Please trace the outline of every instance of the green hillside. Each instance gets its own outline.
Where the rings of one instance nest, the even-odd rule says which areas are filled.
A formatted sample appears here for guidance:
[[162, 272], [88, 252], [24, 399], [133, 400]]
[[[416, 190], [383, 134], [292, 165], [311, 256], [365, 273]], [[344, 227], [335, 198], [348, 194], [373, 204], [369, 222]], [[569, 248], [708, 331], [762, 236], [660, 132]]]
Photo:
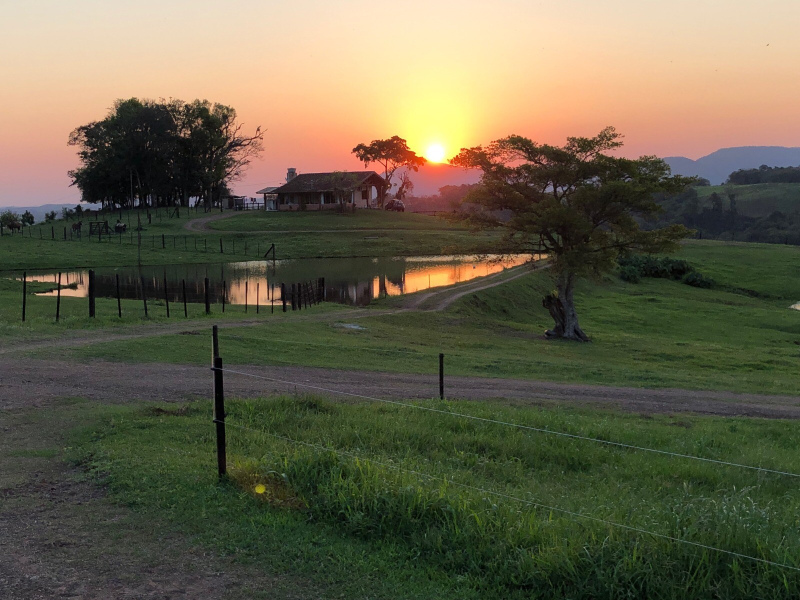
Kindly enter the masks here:
[[722, 199], [726, 209], [730, 201], [728, 195], [729, 191], [735, 194], [737, 208], [740, 215], [756, 218], [766, 217], [776, 211], [787, 214], [800, 212], [800, 183], [761, 183], [763, 184], [723, 186], [706, 186], [695, 188], [703, 207], [711, 207], [711, 195], [716, 192]]

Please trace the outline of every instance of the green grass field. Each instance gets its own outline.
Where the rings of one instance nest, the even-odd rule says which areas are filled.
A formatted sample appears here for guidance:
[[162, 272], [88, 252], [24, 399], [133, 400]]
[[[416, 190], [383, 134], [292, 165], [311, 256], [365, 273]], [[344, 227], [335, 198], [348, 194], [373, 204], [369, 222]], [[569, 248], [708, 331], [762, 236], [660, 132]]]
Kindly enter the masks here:
[[209, 223], [209, 228], [220, 231], [252, 231], [358, 229], [391, 231], [392, 230], [438, 230], [465, 231], [466, 227], [460, 224], [449, 222], [441, 218], [411, 213], [396, 213], [377, 210], [362, 210], [354, 213], [337, 213], [333, 211], [311, 212], [284, 212], [244, 211], [232, 217]]
[[[262, 258], [272, 244], [276, 245], [277, 259], [356, 256], [396, 256], [491, 253], [500, 237], [494, 232], [472, 232], [437, 217], [375, 211], [363, 211], [350, 215], [307, 213], [265, 213], [256, 211], [228, 214], [224, 219], [210, 223], [219, 231], [190, 231], [184, 228], [188, 221], [208, 215], [182, 212], [179, 218], [168, 218], [162, 210], [148, 225], [144, 216], [141, 242], [141, 265], [223, 262]], [[34, 225], [20, 234], [0, 236], [1, 270], [44, 269], [135, 265], [139, 263], [139, 240], [133, 228], [138, 220], [136, 215], [124, 214], [124, 219], [133, 223], [126, 234], [100, 237], [88, 235], [88, 218], [81, 238], [69, 237], [73, 221]], [[113, 228], [117, 217], [115, 213], [105, 217]], [[299, 229], [306, 233], [280, 233]], [[64, 241], [65, 226], [68, 240]]]
[[[342, 307], [333, 311], [327, 321], [311, 322], [288, 318], [264, 320], [264, 327], [233, 328], [222, 331], [222, 352], [227, 364], [296, 364], [323, 367], [397, 372], [436, 373], [439, 351], [446, 354], [447, 370], [450, 374], [541, 379], [553, 381], [649, 387], [670, 387], [800, 395], [800, 382], [796, 375], [800, 362], [800, 312], [788, 308], [800, 298], [800, 280], [797, 276], [799, 248], [779, 246], [690, 242], [679, 254], [720, 283], [717, 289], [698, 289], [669, 280], [647, 279], [633, 285], [612, 277], [580, 284], [577, 302], [582, 324], [594, 341], [590, 344], [546, 341], [542, 334], [552, 323], [540, 300], [553, 287], [547, 273], [538, 273], [468, 296], [442, 312], [387, 313], [377, 309], [375, 316], [357, 319], [362, 329], [343, 328], [352, 309]], [[140, 356], [153, 361], [207, 363], [207, 339], [175, 335], [97, 344], [74, 352], [82, 361], [100, 358], [127, 361]], [[270, 346], [270, 354], [257, 351]]]
[[[634, 451], [404, 407], [375, 404], [337, 404], [305, 396], [227, 402], [230, 484], [217, 486], [211, 417], [205, 405], [103, 409], [99, 424], [85, 429], [73, 442], [74, 458], [107, 486], [113, 498], [134, 508], [144, 522], [151, 516], [166, 520], [211, 548], [313, 580], [336, 598], [629, 598], [677, 599], [794, 597], [800, 593], [798, 572], [635, 532], [576, 515], [582, 515], [774, 562], [800, 564], [800, 534], [796, 519], [800, 498], [794, 478]], [[798, 429], [793, 422], [693, 417], [646, 417], [609, 412], [502, 407], [498, 405], [431, 401], [420, 406], [674, 452], [798, 472]]]

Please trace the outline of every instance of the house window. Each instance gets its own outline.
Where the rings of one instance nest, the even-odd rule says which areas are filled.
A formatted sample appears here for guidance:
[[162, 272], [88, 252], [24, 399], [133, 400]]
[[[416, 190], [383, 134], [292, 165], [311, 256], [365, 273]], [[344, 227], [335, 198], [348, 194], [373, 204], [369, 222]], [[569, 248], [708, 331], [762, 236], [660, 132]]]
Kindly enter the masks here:
[[361, 199], [364, 200], [369, 200], [369, 188], [365, 187], [361, 189]]

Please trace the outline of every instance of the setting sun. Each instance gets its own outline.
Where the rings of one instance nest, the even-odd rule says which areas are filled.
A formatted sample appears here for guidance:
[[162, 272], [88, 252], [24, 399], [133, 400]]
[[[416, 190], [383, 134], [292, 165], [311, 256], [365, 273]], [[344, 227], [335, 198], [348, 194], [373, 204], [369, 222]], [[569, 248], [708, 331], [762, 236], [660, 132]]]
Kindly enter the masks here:
[[425, 158], [429, 161], [438, 163], [444, 161], [445, 157], [445, 151], [444, 147], [440, 144], [431, 144], [428, 148], [425, 154]]

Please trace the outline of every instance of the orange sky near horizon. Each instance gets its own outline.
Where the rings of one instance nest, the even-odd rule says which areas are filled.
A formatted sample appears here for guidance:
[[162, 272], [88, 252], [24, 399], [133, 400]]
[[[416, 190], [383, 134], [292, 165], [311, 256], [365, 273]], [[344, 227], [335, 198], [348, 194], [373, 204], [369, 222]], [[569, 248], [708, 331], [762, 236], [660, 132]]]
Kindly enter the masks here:
[[745, 145], [799, 145], [800, 49], [800, 4], [794, 0], [726, 1], [563, 0], [557, 3], [532, 0], [409, 2], [233, 0], [224, 4], [202, 0], [145, 0], [126, 2], [36, 0], [0, 4], [0, 206], [78, 201], [65, 171], [78, 165], [74, 149], [65, 144], [72, 128], [103, 117], [116, 98], [204, 98], [233, 106], [249, 130], [260, 124], [266, 131], [264, 154], [233, 189], [249, 196], [262, 186], [280, 184], [289, 165], [303, 172], [361, 168], [350, 152], [356, 144], [398, 134], [421, 154], [434, 142], [443, 145], [449, 157], [462, 147], [480, 144], [514, 133], [559, 145], [567, 135], [591, 135], [610, 124], [625, 135], [624, 155], [681, 155], [696, 158], [722, 147]]

